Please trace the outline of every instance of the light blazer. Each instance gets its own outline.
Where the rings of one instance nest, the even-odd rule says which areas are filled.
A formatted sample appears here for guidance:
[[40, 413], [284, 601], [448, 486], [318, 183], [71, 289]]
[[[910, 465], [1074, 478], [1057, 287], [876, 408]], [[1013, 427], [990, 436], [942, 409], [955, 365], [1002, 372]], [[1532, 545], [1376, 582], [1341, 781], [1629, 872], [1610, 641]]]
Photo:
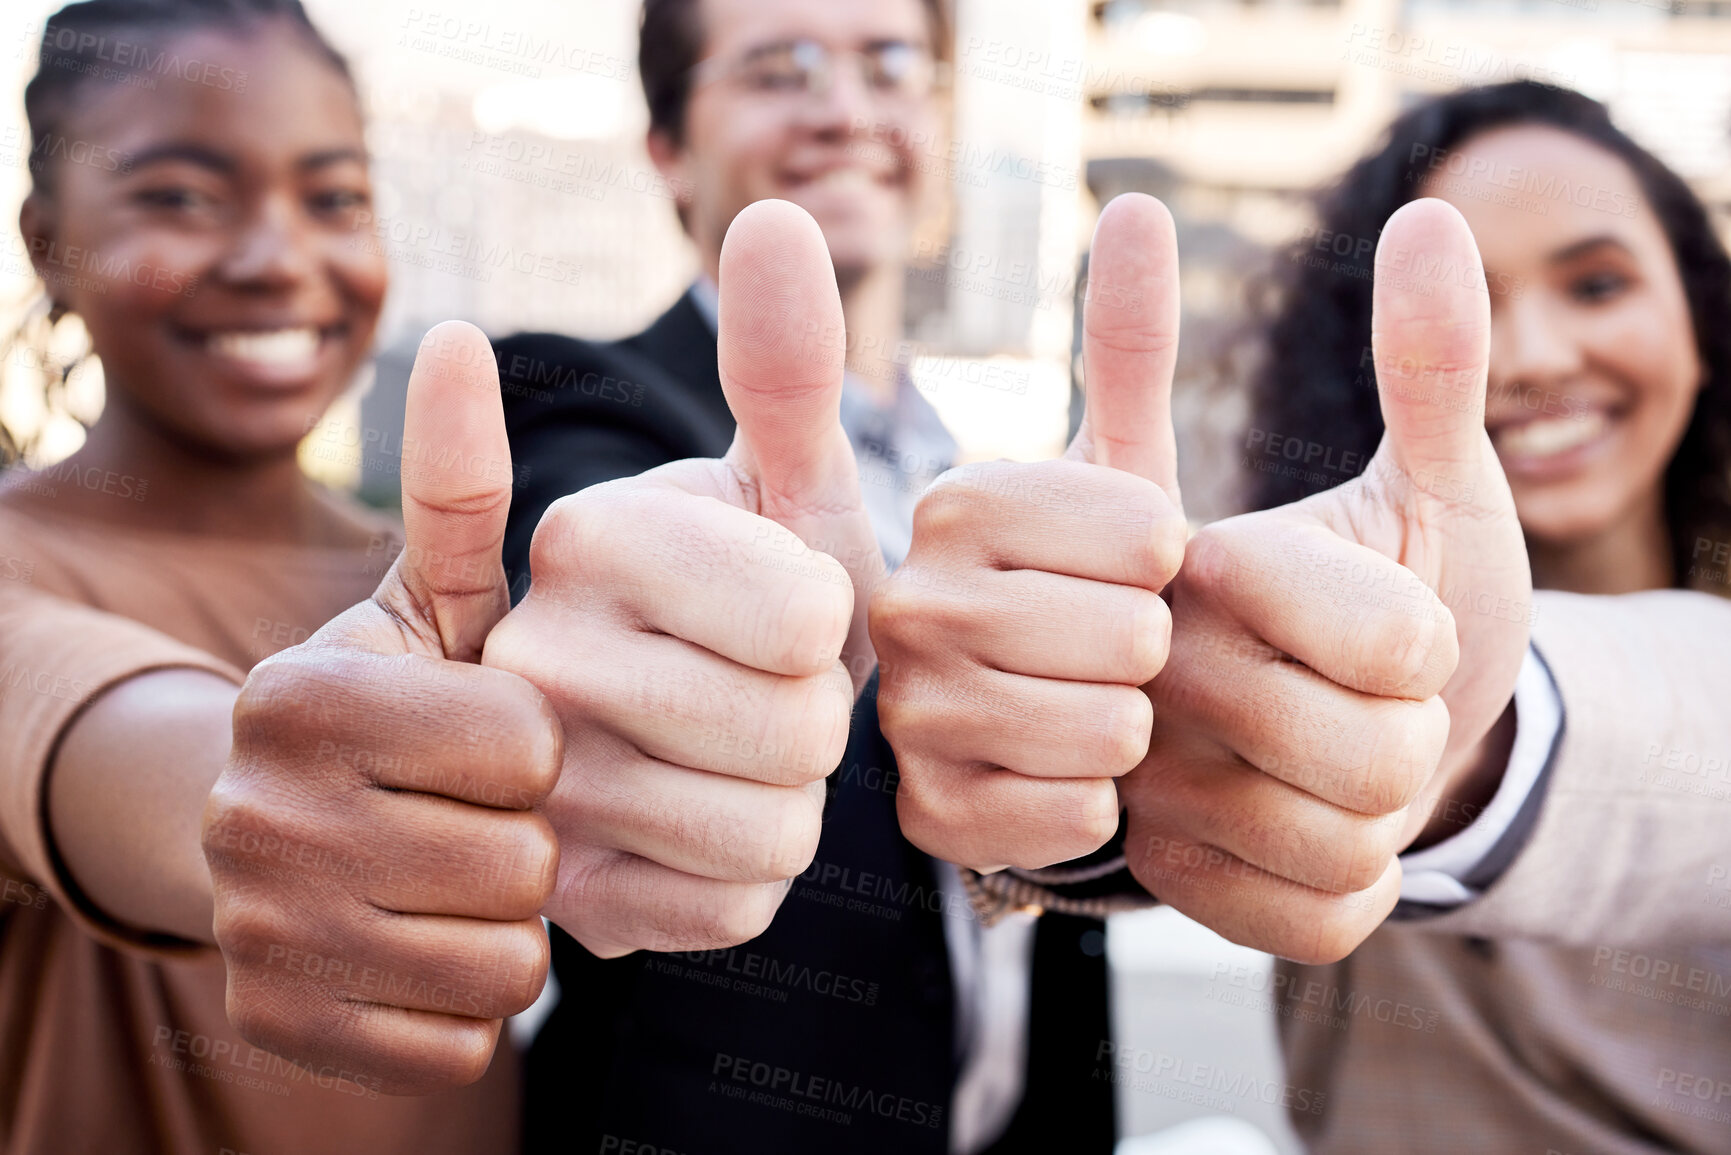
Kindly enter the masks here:
[[1281, 964], [1271, 989], [1251, 995], [1277, 1013], [1289, 1070], [1295, 1127], [1317, 1155], [1448, 1152], [1608, 1153], [1731, 1152], [1731, 602], [1705, 594], [1665, 591], [1614, 598], [1540, 592], [1533, 641], [1553, 674], [1563, 704], [1563, 727], [1530, 841], [1483, 897], [1443, 916], [1387, 924], [1343, 962], [1322, 968]]

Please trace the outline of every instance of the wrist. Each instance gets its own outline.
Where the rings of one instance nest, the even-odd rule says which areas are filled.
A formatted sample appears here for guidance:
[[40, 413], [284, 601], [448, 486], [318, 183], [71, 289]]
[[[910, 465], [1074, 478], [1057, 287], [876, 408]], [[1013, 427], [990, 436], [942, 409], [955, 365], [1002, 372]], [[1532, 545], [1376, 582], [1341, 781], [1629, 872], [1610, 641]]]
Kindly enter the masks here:
[[1432, 788], [1425, 795], [1427, 809], [1420, 831], [1407, 850], [1420, 850], [1449, 838], [1474, 821], [1497, 794], [1510, 760], [1516, 732], [1516, 711], [1512, 694], [1501, 715], [1479, 740], [1464, 749], [1446, 751]]

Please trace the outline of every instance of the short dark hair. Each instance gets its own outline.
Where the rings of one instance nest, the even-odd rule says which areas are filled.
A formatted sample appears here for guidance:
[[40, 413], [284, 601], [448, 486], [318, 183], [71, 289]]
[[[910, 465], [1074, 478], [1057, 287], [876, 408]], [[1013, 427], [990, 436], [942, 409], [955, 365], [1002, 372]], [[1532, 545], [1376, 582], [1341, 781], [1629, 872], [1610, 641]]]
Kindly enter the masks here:
[[[682, 143], [686, 109], [691, 91], [691, 72], [700, 60], [705, 39], [699, 7], [701, 0], [644, 0], [640, 26], [638, 59], [640, 77], [648, 105], [651, 130], [663, 133], [676, 143]], [[922, 0], [928, 19], [933, 53], [941, 60], [949, 59], [950, 31], [946, 0]]]
[[46, 20], [38, 53], [38, 68], [25, 90], [26, 116], [33, 140], [28, 169], [36, 190], [47, 191], [53, 174], [47, 160], [54, 150], [43, 143], [64, 134], [62, 123], [80, 90], [99, 83], [126, 83], [126, 72], [149, 68], [149, 64], [126, 64], [104, 57], [104, 45], [129, 37], [141, 43], [158, 43], [177, 34], [208, 29], [250, 32], [271, 21], [282, 21], [353, 86], [352, 76], [346, 60], [313, 25], [299, 0], [87, 0], [68, 4]]
[[[52, 198], [56, 174], [53, 160], [69, 134], [65, 125], [85, 90], [101, 85], [137, 84], [139, 92], [149, 92], [163, 55], [136, 50], [148, 45], [158, 47], [177, 35], [209, 29], [250, 34], [285, 27], [354, 86], [348, 63], [311, 22], [299, 0], [83, 0], [66, 5], [46, 20], [37, 54], [38, 68], [25, 89], [24, 105], [32, 142], [28, 163], [32, 197]], [[14, 333], [0, 337], [0, 360], [9, 360], [23, 350], [42, 370], [45, 408], [51, 413], [67, 413], [64, 398], [72, 375], [88, 354], [66, 361], [48, 353], [47, 340], [67, 310], [50, 298], [46, 313], [25, 318]], [[34, 439], [12, 430], [0, 419], [0, 470], [5, 470], [35, 448]]]

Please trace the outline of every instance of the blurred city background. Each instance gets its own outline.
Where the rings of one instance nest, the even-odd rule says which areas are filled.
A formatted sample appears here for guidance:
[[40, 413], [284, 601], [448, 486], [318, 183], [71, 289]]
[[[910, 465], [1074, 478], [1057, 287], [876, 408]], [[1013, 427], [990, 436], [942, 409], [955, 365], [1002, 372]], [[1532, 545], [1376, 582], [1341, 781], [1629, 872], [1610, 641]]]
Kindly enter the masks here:
[[[1176, 400], [1187, 512], [1206, 519], [1233, 511], [1234, 445], [1241, 421], [1234, 389], [1248, 286], [1307, 222], [1306, 195], [1370, 146], [1391, 116], [1422, 94], [1528, 76], [1606, 100], [1622, 126], [1692, 181], [1723, 223], [1731, 219], [1731, 0], [957, 0], [950, 138], [929, 151], [949, 185], [944, 205], [916, 248], [906, 297], [915, 379], [959, 437], [966, 458], [1039, 458], [1058, 452], [1068, 434], [1075, 381], [1075, 283], [1099, 206], [1133, 189], [1161, 196], [1176, 214], [1182, 256], [1183, 340]], [[439, 5], [305, 0], [314, 18], [354, 62], [370, 114], [378, 231], [393, 255], [393, 278], [377, 359], [330, 421], [376, 431], [400, 427], [403, 385], [420, 333], [443, 318], [468, 318], [494, 334], [540, 328], [602, 338], [635, 332], [687, 286], [696, 265], [642, 142], [646, 119], [635, 63], [637, 0], [439, 0]], [[1119, 1037], [1127, 1044], [1279, 1083], [1265, 958], [1229, 945], [1165, 910], [1115, 921], [1108, 936]], [[1127, 1153], [1296, 1150], [1278, 1102], [1192, 1103], [1183, 1084], [1150, 1076], [1118, 1093]], [[0, 323], [11, 327], [28, 306], [35, 283], [13, 223], [26, 186], [22, 91], [50, 1], [9, 0], [0, 23]], [[389, 507], [396, 478], [358, 453], [304, 453], [309, 472]], [[42, 394], [29, 365], [0, 366], [0, 410], [15, 428], [29, 428]], [[93, 366], [72, 382], [74, 409], [88, 419], [101, 409], [100, 367]], [[69, 421], [43, 438], [40, 465], [73, 451], [83, 434]], [[557, 281], [521, 273], [498, 253], [534, 253], [528, 265], [577, 271]], [[442, 236], [464, 259], [429, 263], [425, 237]]]

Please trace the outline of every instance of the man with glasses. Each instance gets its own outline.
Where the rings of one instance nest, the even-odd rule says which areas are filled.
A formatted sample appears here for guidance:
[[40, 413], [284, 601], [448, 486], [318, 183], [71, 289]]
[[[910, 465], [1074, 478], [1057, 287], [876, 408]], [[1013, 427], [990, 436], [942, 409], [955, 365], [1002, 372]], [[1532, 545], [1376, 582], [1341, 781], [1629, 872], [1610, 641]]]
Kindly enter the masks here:
[[[528, 1126], [531, 1150], [804, 1151], [1110, 1151], [1115, 1133], [1110, 1083], [1093, 1077], [1097, 1049], [1109, 1035], [1101, 905], [1078, 899], [1073, 914], [1012, 912], [984, 926], [956, 869], [927, 857], [903, 838], [895, 815], [896, 763], [876, 724], [875, 680], [857, 707], [848, 752], [832, 779], [820, 849], [764, 934], [734, 950], [599, 958], [555, 928], [554, 962], [562, 997], [532, 1046]], [[540, 333], [512, 337], [497, 345], [514, 455], [526, 479], [514, 499], [504, 557], [513, 573], [526, 572], [530, 539], [547, 506], [570, 492], [689, 457], [722, 457], [735, 433], [717, 370], [717, 284], [723, 238], [737, 213], [769, 197], [798, 203], [819, 223], [835, 271], [847, 332], [812, 334], [814, 355], [846, 357], [842, 418], [859, 465], [862, 495], [888, 566], [906, 557], [917, 496], [952, 463], [956, 443], [908, 378], [902, 333], [906, 257], [933, 181], [949, 37], [941, 0], [646, 0], [641, 30], [640, 71], [650, 110], [649, 152], [680, 196], [678, 213], [702, 260], [698, 281], [646, 331], [608, 347]], [[548, 379], [580, 384], [548, 393]]]

